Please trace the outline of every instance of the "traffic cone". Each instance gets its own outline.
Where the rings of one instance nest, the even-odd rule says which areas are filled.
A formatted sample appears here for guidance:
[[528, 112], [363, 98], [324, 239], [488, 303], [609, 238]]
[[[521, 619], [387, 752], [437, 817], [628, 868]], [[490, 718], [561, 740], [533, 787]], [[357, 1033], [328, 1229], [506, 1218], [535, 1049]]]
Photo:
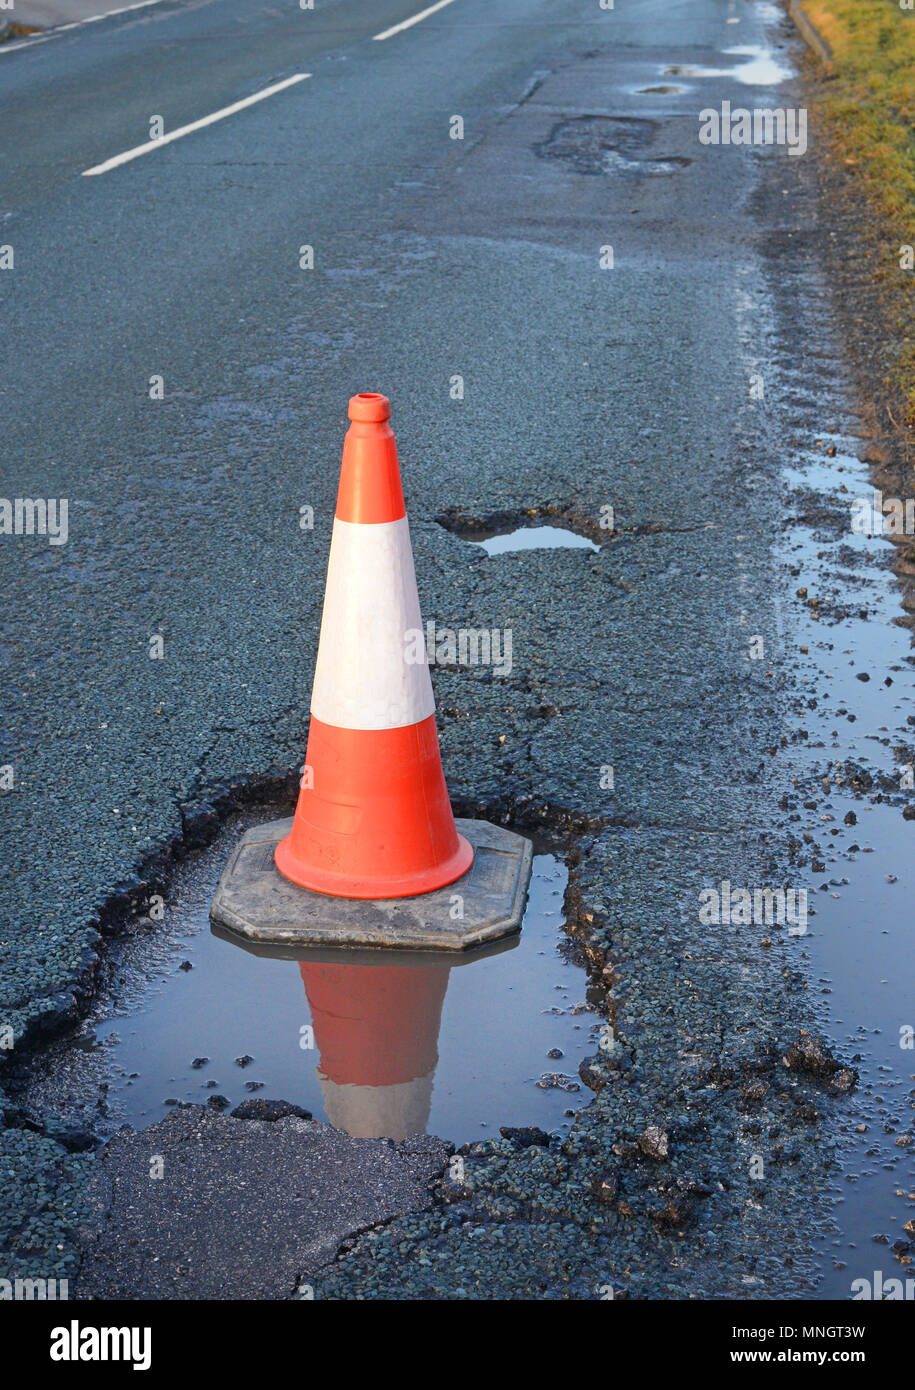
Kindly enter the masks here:
[[318, 1072], [326, 1114], [331, 1123], [354, 1137], [403, 1139], [409, 1135], [425, 1133], [430, 1113], [441, 1015], [450, 973], [450, 966], [349, 965], [299, 962], [320, 1057]]
[[418, 661], [416, 634], [423, 634], [410, 540], [387, 397], [364, 392], [349, 401], [350, 426], [345, 439], [313, 688], [306, 764], [292, 829], [275, 847], [275, 865], [283, 876], [305, 888], [341, 898], [386, 899], [426, 894], [455, 881], [469, 869], [475, 853], [469, 841], [457, 832], [442, 769], [430, 676], [423, 647]]

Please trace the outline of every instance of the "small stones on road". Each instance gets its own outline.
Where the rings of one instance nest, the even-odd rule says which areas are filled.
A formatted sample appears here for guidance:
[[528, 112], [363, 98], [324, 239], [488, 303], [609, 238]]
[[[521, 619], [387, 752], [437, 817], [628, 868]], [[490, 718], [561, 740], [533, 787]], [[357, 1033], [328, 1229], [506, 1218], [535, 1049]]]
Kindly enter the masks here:
[[566, 1074], [544, 1072], [535, 1084], [539, 1089], [546, 1090], [557, 1089], [568, 1092], [578, 1092], [580, 1088], [579, 1084]]
[[231, 1118], [274, 1122], [288, 1116], [294, 1116], [308, 1121], [313, 1118], [311, 1112], [290, 1102], [263, 1098], [251, 1098], [243, 1101], [231, 1111]]
[[537, 1126], [519, 1127], [501, 1126], [500, 1131], [502, 1137], [509, 1140], [519, 1148], [540, 1147], [549, 1147], [551, 1142], [551, 1135]]
[[669, 1141], [667, 1133], [661, 1128], [653, 1125], [646, 1128], [638, 1141], [641, 1152], [647, 1156], [659, 1161], [663, 1161], [667, 1159], [669, 1151]]
[[789, 1045], [782, 1059], [784, 1066], [792, 1071], [809, 1075], [828, 1082], [831, 1089], [840, 1092], [850, 1091], [858, 1081], [858, 1073], [855, 1069], [844, 1067], [836, 1060], [823, 1042], [802, 1031], [797, 1041]]
[[768, 1092], [768, 1085], [758, 1077], [745, 1082], [741, 1089], [741, 1099], [746, 1107], [761, 1105], [766, 1099]]
[[616, 1170], [606, 1170], [592, 1176], [592, 1193], [599, 1201], [607, 1205], [615, 1205], [618, 1199], [620, 1187], [619, 1176]]

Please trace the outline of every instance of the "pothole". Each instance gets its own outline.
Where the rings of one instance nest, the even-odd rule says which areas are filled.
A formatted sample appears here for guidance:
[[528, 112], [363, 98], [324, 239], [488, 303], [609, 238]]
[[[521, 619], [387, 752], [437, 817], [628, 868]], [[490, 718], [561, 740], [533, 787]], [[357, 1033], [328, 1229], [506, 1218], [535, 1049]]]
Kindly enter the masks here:
[[232, 816], [212, 845], [184, 859], [173, 874], [161, 922], [142, 919], [106, 956], [101, 991], [76, 1036], [57, 1041], [34, 1060], [27, 1074], [11, 1080], [24, 1119], [56, 1133], [74, 1148], [108, 1137], [124, 1124], [140, 1130], [161, 1119], [176, 1105], [196, 1102], [224, 1112], [280, 1099], [357, 1137], [391, 1137], [426, 1131], [459, 1144], [495, 1134], [504, 1125], [566, 1133], [575, 1112], [591, 1097], [577, 1076], [578, 1064], [593, 1048], [600, 1021], [588, 1001], [584, 958], [561, 928], [568, 869], [554, 846], [538, 845], [522, 933], [498, 953], [462, 964], [376, 952], [301, 961], [257, 956], [214, 935], [209, 925], [209, 904], [228, 855], [244, 829], [265, 819], [263, 806]]
[[692, 163], [689, 158], [672, 156], [652, 158], [640, 153], [650, 145], [659, 129], [656, 122], [643, 119], [592, 115], [574, 118], [557, 123], [546, 141], [533, 147], [539, 157], [568, 160], [580, 173], [591, 175], [630, 172], [650, 175], [669, 174]]
[[669, 95], [678, 94], [686, 90], [685, 87], [674, 84], [658, 84], [636, 89], [636, 94], [646, 94]]
[[[457, 512], [444, 513], [436, 518], [439, 524], [465, 541], [480, 546], [489, 556], [514, 551], [559, 548], [576, 548], [599, 552], [599, 541], [607, 539], [613, 532], [603, 531], [588, 517], [576, 517], [553, 506], [546, 508], [531, 508], [524, 512], [497, 512], [484, 516], [471, 516]], [[562, 521], [561, 525], [550, 524], [555, 520]]]
[[475, 538], [471, 543], [481, 546], [489, 556], [507, 552], [547, 548], [582, 548], [599, 553], [599, 546], [589, 539], [566, 529], [548, 526], [522, 527], [508, 533], [495, 533], [482, 538]]

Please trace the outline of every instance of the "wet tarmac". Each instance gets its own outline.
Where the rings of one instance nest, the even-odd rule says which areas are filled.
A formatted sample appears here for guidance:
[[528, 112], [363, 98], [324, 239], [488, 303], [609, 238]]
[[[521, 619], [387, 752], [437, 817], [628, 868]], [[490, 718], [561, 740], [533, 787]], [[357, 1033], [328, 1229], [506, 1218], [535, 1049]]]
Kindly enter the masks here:
[[[282, 124], [286, 155], [309, 173], [309, 234], [323, 250], [322, 270], [303, 278], [290, 249], [299, 188], [226, 124], [204, 150], [178, 144], [115, 184], [82, 179], [64, 138], [92, 113], [99, 158], [144, 110], [103, 101], [104, 54], [64, 36], [28, 51], [67, 78], [29, 99], [28, 70], [5, 57], [16, 98], [7, 191], [43, 276], [17, 279], [9, 339], [31, 345], [4, 365], [7, 440], [31, 491], [71, 494], [73, 534], [65, 553], [8, 551], [5, 740], [16, 753], [16, 793], [5, 800], [7, 921], [0, 979], [16, 1046], [4, 1074], [3, 1243], [15, 1272], [72, 1270], [117, 1225], [125, 1247], [100, 1252], [91, 1288], [110, 1293], [110, 1257], [154, 1297], [187, 1276], [144, 1170], [150, 1134], [189, 1168], [169, 1211], [210, 1261], [196, 1285], [290, 1296], [305, 1260], [323, 1298], [531, 1298], [810, 1298], [911, 1258], [893, 1247], [913, 1213], [906, 1033], [913, 957], [906, 908], [911, 798], [892, 766], [911, 762], [910, 659], [883, 544], [853, 539], [844, 505], [861, 486], [863, 445], [820, 254], [831, 225], [802, 169], [782, 152], [699, 146], [696, 112], [710, 101], [799, 102], [801, 90], [765, 86], [790, 70], [790, 40], [771, 6], [649, 3], [616, 15], [612, 41], [563, 0], [537, 8], [505, 0], [517, 24], [442, 26], [419, 64], [314, 32], [319, 114]], [[462, 666], [434, 671], [446, 775], [460, 811], [567, 836], [566, 929], [589, 976], [555, 955], [559, 917], [501, 957], [454, 969], [444, 994], [428, 1120], [462, 1141], [458, 1156], [430, 1138], [420, 1153], [292, 1115], [241, 1119], [222, 1108], [273, 1097], [329, 1115], [319, 1073], [322, 1001], [293, 962], [260, 962], [207, 935], [198, 901], [195, 934], [172, 936], [152, 909], [182, 856], [206, 843], [254, 785], [288, 786], [301, 757], [341, 434], [342, 380], [392, 394], [425, 618], [515, 633], [511, 678]], [[120, 91], [145, 60], [165, 85], [180, 49], [186, 84], [250, 81], [250, 57], [284, 62], [284, 23], [250, 6], [244, 46], [221, 38], [149, 52], [139, 26], [119, 28]], [[241, 1271], [232, 1242], [238, 1197], [220, 1181], [237, 1157], [283, 1175], [283, 1222], [303, 1221], [301, 1245]], [[808, 891], [808, 927], [699, 920], [699, 893], [722, 882]], [[441, 516], [574, 522], [598, 551], [543, 547], [488, 556]], [[492, 980], [518, 1046], [483, 1104], [475, 980]], [[172, 1265], [166, 1285], [135, 1264], [114, 1212], [129, 1210]], [[442, 57], [451, 61], [473, 137], [458, 150], [440, 130]], [[196, 38], [218, 6], [156, 19]], [[168, 343], [167, 399], [153, 406], [144, 386]], [[558, 1015], [544, 1011], [543, 989], [569, 980]], [[306, 1160], [313, 1203], [304, 1222], [296, 1176]], [[114, 981], [118, 1018], [90, 1014]], [[94, 1146], [125, 1118], [149, 1126]], [[553, 1068], [581, 1091], [536, 1085]], [[276, 993], [278, 1032], [256, 1032]], [[571, 1012], [587, 996], [607, 1029]], [[195, 231], [174, 256], [174, 217]], [[165, 660], [149, 661], [150, 634], [163, 632]], [[598, 519], [611, 504], [617, 527], [605, 540]], [[385, 1088], [323, 1071], [339, 1087]], [[117, 965], [136, 944], [130, 983]], [[598, 268], [609, 235], [615, 269]], [[347, 172], [359, 152], [359, 199]], [[213, 1206], [209, 1228], [186, 1216]]]
[[[881, 1267], [887, 1279], [904, 1272], [915, 1245], [904, 1226], [915, 1217], [915, 1056], [912, 1017], [915, 994], [915, 822], [904, 817], [911, 782], [912, 714], [915, 671], [909, 630], [900, 625], [899, 591], [887, 579], [895, 548], [886, 536], [855, 528], [874, 497], [861, 438], [818, 432], [785, 474], [800, 519], [782, 538], [782, 559], [795, 586], [792, 637], [799, 649], [799, 719], [789, 758], [796, 792], [786, 803], [790, 823], [817, 870], [811, 881], [811, 918], [803, 943], [828, 1032], [861, 1072], [861, 1090], [843, 1128], [840, 1172], [832, 1184], [838, 1228], [821, 1285], [822, 1297], [847, 1298], [850, 1280]], [[885, 1248], [901, 1241], [893, 1255]]]

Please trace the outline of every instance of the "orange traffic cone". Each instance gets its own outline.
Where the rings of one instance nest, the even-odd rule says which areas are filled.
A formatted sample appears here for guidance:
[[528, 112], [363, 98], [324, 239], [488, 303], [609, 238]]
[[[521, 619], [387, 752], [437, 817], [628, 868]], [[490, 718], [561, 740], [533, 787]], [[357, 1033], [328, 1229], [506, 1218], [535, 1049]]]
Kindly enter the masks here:
[[320, 1057], [318, 1073], [328, 1120], [336, 1127], [358, 1138], [388, 1137], [397, 1140], [427, 1131], [435, 1069], [438, 1060], [437, 1043], [450, 966], [345, 965], [299, 962]]
[[416, 635], [423, 631], [394, 436], [388, 424], [391, 403], [381, 394], [364, 393], [349, 400], [350, 427], [345, 440], [312, 696], [306, 766], [292, 828], [275, 848], [275, 867], [294, 884], [336, 897], [366, 899], [402, 898], [431, 892], [460, 878], [472, 864], [474, 852], [468, 840], [457, 832], [441, 765], [430, 676], [426, 660], [416, 660]]

